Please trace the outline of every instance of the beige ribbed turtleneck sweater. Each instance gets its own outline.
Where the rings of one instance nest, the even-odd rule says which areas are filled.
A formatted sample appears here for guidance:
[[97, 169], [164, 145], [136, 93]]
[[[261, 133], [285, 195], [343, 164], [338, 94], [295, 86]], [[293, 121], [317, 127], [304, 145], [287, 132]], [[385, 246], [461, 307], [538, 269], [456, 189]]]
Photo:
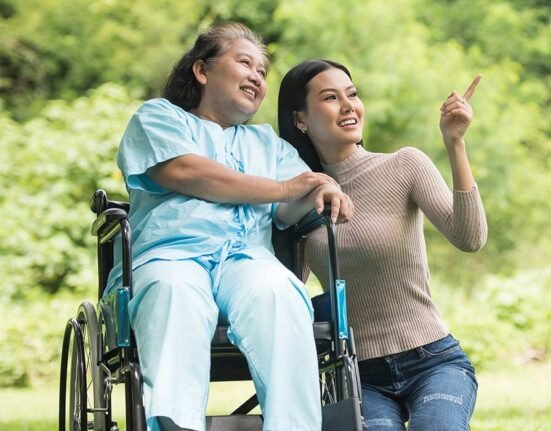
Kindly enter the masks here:
[[[341, 276], [347, 282], [347, 299], [349, 323], [353, 328], [359, 360], [397, 353], [426, 344], [446, 336], [449, 332], [432, 300], [429, 285], [429, 273], [423, 229], [423, 213], [454, 246], [464, 251], [476, 251], [484, 245], [488, 233], [484, 210], [477, 188], [467, 192], [451, 191], [430, 159], [418, 149], [408, 147], [391, 154], [371, 153], [359, 146], [348, 159], [333, 165], [324, 165], [324, 171], [336, 179], [355, 204], [354, 216], [351, 222], [337, 226], [337, 239]], [[306, 244], [306, 261], [325, 289], [327, 288], [327, 239], [324, 230], [318, 230], [309, 235]]]

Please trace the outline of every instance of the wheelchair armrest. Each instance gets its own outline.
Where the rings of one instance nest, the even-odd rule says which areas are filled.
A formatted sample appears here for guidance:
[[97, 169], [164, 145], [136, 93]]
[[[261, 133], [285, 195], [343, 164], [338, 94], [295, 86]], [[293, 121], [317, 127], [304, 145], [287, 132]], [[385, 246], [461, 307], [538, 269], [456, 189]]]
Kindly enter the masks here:
[[320, 215], [314, 208], [308, 213], [295, 225], [294, 232], [295, 237], [298, 238], [305, 236], [309, 233], [321, 226], [327, 223], [326, 217], [330, 215], [331, 211], [330, 205], [325, 205], [323, 212]]
[[110, 240], [120, 231], [120, 221], [124, 219], [128, 219], [128, 214], [124, 209], [118, 208], [110, 208], [99, 214], [92, 226], [91, 232], [93, 236], [99, 236], [101, 244]]

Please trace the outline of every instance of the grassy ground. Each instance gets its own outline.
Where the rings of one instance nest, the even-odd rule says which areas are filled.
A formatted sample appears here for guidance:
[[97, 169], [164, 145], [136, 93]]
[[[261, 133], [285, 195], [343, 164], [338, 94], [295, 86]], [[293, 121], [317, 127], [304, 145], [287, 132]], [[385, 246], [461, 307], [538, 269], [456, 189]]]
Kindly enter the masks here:
[[471, 425], [473, 431], [507, 431], [511, 430], [526, 431], [551, 431], [551, 362], [545, 362], [507, 367], [495, 372], [486, 372], [478, 376], [479, 384], [479, 393], [476, 411]]
[[[499, 370], [479, 374], [479, 393], [477, 407], [472, 423], [472, 431], [501, 431], [508, 430], [531, 431], [551, 431], [551, 393], [549, 386], [551, 379], [551, 362], [505, 367]], [[53, 431], [57, 429], [57, 388], [55, 383], [48, 387], [30, 390], [0, 389], [0, 431]], [[235, 405], [235, 398], [247, 398], [252, 392], [252, 387], [248, 384], [222, 384], [212, 387], [208, 410], [211, 414], [225, 413], [227, 405]]]

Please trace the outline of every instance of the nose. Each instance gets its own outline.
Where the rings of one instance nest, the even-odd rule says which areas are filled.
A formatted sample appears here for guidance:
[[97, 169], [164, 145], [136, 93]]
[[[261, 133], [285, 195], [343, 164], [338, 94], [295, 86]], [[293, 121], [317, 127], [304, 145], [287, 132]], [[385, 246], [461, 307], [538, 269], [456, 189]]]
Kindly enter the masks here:
[[251, 73], [250, 73], [248, 78], [250, 82], [251, 82], [259, 88], [263, 80], [263, 78], [261, 74], [255, 70], [251, 70]]
[[347, 98], [345, 98], [341, 106], [341, 110], [343, 113], [354, 112], [355, 110], [353, 103]]

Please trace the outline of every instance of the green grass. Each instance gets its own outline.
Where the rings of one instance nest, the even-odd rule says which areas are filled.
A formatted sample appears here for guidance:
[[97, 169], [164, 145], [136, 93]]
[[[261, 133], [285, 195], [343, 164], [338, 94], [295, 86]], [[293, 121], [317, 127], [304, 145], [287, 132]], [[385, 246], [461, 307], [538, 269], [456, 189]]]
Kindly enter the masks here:
[[543, 363], [530, 363], [523, 365], [510, 366], [493, 372], [485, 372], [478, 377], [479, 383], [479, 391], [476, 411], [471, 424], [473, 431], [506, 431], [510, 430], [527, 431], [546, 431], [551, 430], [551, 362]]
[[[493, 371], [485, 371], [478, 376], [479, 390], [477, 406], [472, 423], [472, 431], [544, 431], [551, 430], [551, 397], [549, 387], [551, 380], [551, 362], [539, 363], [534, 362], [522, 366], [512, 365]], [[0, 389], [0, 431], [53, 431], [57, 429], [57, 383], [48, 386], [34, 389]], [[225, 414], [228, 410], [228, 406], [236, 405], [236, 399], [246, 399], [253, 391], [251, 383], [224, 383], [212, 385], [208, 409], [209, 414]], [[119, 410], [123, 407], [119, 405], [114, 408]]]
[[0, 410], [0, 431], [52, 431], [57, 429], [57, 412], [58, 406], [57, 395], [57, 389], [54, 385], [47, 387], [32, 389], [0, 389], [0, 404], [2, 407]]

